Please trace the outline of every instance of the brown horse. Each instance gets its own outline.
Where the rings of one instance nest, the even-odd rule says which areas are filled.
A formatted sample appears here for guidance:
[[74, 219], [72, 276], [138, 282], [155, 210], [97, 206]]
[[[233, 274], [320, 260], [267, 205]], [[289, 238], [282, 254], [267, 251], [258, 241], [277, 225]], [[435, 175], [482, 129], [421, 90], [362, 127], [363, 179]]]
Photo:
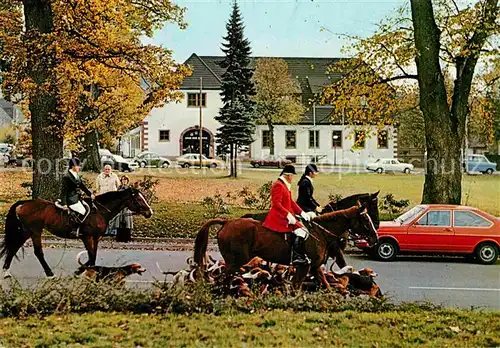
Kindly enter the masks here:
[[[234, 220], [216, 219], [209, 220], [203, 225], [196, 238], [195, 242], [194, 259], [201, 273], [204, 269], [210, 227], [214, 225], [223, 225], [222, 229], [218, 233], [217, 238], [220, 251], [226, 263], [226, 275], [231, 275], [238, 271], [240, 267], [256, 256], [271, 262], [285, 265], [289, 265], [291, 261], [291, 243], [286, 240], [292, 235], [285, 233], [279, 233], [271, 231], [263, 227], [261, 221], [245, 218], [239, 218]], [[321, 215], [313, 219], [308, 227], [311, 234], [305, 244], [306, 253], [311, 260], [312, 275], [329, 289], [329, 285], [324, 276], [321, 267], [327, 260], [333, 244], [338, 243], [338, 236], [349, 230], [364, 237], [371, 246], [378, 241], [376, 229], [364, 205]], [[299, 288], [310, 267], [298, 267], [294, 282], [294, 287]]]
[[[28, 239], [32, 239], [35, 254], [48, 277], [55, 276], [45, 259], [42, 249], [42, 233], [44, 229], [56, 236], [68, 239], [73, 225], [68, 213], [58, 207], [52, 202], [40, 199], [15, 202], [10, 208], [6, 218], [4, 239], [0, 247], [0, 259], [5, 255], [4, 272], [4, 279], [11, 276], [9, 270], [13, 259], [18, 251]], [[105, 193], [96, 197], [92, 204], [91, 212], [80, 227], [80, 236], [88, 253], [89, 259], [86, 265], [94, 266], [96, 261], [98, 242], [104, 234], [110, 221], [126, 207], [136, 214], [141, 214], [147, 218], [152, 217], [153, 211], [140, 191], [134, 188], [130, 188], [125, 190]]]

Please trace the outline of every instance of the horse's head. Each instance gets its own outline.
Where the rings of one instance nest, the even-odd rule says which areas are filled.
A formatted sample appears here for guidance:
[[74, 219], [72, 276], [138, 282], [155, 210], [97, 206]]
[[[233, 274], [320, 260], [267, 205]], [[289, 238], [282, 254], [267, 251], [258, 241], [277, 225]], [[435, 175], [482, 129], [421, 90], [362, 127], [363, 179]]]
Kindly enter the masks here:
[[126, 199], [126, 207], [134, 213], [140, 214], [147, 218], [149, 218], [153, 215], [153, 211], [142, 193], [138, 189], [134, 188], [127, 189], [130, 193], [130, 199]]
[[380, 224], [379, 215], [378, 196], [380, 192], [381, 191], [377, 191], [377, 192], [368, 195], [364, 201], [360, 199], [361, 203], [365, 203], [366, 201], [366, 205], [367, 211], [376, 229], [378, 229]]
[[347, 209], [359, 203], [366, 205], [367, 211], [370, 216], [375, 227], [378, 229], [380, 223], [379, 219], [378, 196], [380, 191], [371, 194], [369, 193], [357, 194], [349, 196], [337, 201], [333, 201], [329, 203], [323, 208], [323, 212], [326, 213], [340, 210]]
[[349, 215], [349, 225], [351, 233], [356, 237], [365, 239], [371, 247], [378, 242], [377, 230], [368, 211], [368, 203], [359, 203], [356, 208], [355, 213]]

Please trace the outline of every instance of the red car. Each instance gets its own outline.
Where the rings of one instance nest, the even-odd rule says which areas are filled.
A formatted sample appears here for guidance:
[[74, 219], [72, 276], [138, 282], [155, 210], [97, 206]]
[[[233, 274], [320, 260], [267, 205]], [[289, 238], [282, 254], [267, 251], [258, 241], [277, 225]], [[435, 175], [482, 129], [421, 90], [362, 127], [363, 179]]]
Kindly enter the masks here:
[[251, 161], [250, 163], [254, 168], [265, 167], [275, 167], [280, 168], [288, 164], [292, 164], [292, 161], [286, 159], [280, 156], [272, 155], [270, 155], [262, 159], [256, 159]]
[[483, 264], [494, 264], [499, 256], [500, 244], [500, 219], [473, 207], [454, 205], [418, 205], [390, 222], [381, 222], [378, 231], [379, 241], [377, 245], [369, 249], [367, 243], [363, 240], [355, 241], [355, 246], [367, 251], [374, 256], [383, 261], [393, 261], [400, 252], [459, 254], [470, 256]]

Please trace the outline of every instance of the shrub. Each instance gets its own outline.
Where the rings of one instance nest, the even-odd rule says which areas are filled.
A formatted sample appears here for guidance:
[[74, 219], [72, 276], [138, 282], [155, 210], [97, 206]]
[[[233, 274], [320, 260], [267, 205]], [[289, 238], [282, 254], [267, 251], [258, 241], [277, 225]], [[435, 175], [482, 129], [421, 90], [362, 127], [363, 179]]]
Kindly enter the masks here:
[[271, 194], [272, 180], [263, 185], [258, 188], [257, 192], [253, 192], [249, 187], [245, 186], [240, 193], [240, 195], [243, 199], [243, 202], [246, 207], [250, 209], [263, 210], [268, 210], [270, 207]]
[[142, 180], [135, 182], [135, 185], [140, 189], [144, 196], [146, 200], [150, 203], [154, 203], [158, 201], [156, 193], [156, 189], [159, 183], [159, 179], [155, 179], [154, 180], [152, 176], [144, 176]]
[[55, 279], [40, 281], [35, 287], [24, 289], [14, 280], [8, 289], [0, 289], [0, 317], [12, 317], [23, 318], [30, 315], [46, 316], [52, 314], [84, 313], [97, 311], [131, 313], [172, 313], [181, 314], [204, 313], [224, 314], [226, 313], [263, 311], [280, 309], [301, 312], [336, 312], [350, 310], [361, 312], [373, 312], [402, 311], [414, 313], [424, 310], [430, 311], [440, 307], [427, 303], [416, 303], [396, 305], [387, 300], [370, 300], [355, 298], [347, 300], [334, 292], [322, 291], [315, 293], [300, 293], [296, 295], [267, 295], [236, 299], [214, 294], [214, 286], [200, 282], [179, 288], [173, 288], [165, 283], [156, 283], [154, 289], [132, 289], [105, 282], [97, 283], [89, 280], [70, 278]]
[[395, 200], [393, 193], [387, 193], [379, 202], [379, 207], [382, 212], [387, 214], [392, 220], [394, 217], [394, 215], [399, 215], [405, 208], [409, 206], [410, 202], [409, 200]]
[[338, 202], [343, 199], [343, 196], [341, 194], [335, 193], [330, 193], [328, 197], [329, 201], [329, 203], [334, 203]]
[[230, 213], [229, 205], [220, 194], [216, 194], [216, 195], [212, 197], [208, 196], [203, 198], [201, 203], [206, 211], [205, 216], [210, 219], [218, 217], [225, 215]]

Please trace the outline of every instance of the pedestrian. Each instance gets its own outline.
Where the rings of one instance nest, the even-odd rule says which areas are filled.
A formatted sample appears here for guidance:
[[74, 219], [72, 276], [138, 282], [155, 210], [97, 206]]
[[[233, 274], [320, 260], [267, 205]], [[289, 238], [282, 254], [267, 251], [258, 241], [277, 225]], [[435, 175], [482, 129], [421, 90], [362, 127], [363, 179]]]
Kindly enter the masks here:
[[[128, 208], [124, 208], [120, 213], [117, 218], [115, 224], [117, 229], [116, 240], [118, 242], [131, 242], [131, 234], [133, 227], [133, 219], [132, 212]], [[129, 178], [125, 175], [120, 178], [121, 185], [118, 189], [119, 191], [124, 190], [130, 188], [129, 182], [130, 182]]]
[[119, 186], [120, 186], [120, 182], [117, 175], [112, 172], [110, 165], [105, 165], [102, 172], [97, 176], [96, 182], [97, 190], [97, 194], [102, 194], [113, 191], [117, 191]]

